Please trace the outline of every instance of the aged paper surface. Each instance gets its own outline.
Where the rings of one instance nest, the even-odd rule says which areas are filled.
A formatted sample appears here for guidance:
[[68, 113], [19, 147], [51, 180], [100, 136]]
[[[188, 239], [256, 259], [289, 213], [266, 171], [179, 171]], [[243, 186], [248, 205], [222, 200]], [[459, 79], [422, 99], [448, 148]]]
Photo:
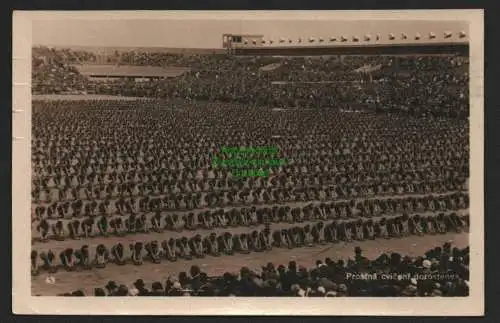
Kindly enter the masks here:
[[[480, 315], [484, 314], [483, 221], [483, 12], [479, 10], [258, 12], [13, 12], [13, 312], [20, 314], [134, 314], [403, 315]], [[101, 293], [127, 297], [92, 297]], [[286, 269], [293, 260], [300, 270]], [[229, 169], [234, 182], [226, 181]]]

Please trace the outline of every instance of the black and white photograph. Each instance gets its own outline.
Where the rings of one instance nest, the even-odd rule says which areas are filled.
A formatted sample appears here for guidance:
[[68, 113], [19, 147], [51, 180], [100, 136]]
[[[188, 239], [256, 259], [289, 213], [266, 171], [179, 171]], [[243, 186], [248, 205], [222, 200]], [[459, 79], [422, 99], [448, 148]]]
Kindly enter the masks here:
[[[186, 13], [162, 12], [18, 12], [14, 14], [13, 91], [13, 177], [21, 180], [13, 182], [14, 297], [20, 311], [44, 313], [171, 314], [185, 313], [258, 314], [364, 314], [481, 315], [483, 311], [483, 59], [482, 10], [435, 10], [431, 11], [377, 12], [256, 13], [244, 12]], [[232, 297], [229, 304], [220, 298]]]

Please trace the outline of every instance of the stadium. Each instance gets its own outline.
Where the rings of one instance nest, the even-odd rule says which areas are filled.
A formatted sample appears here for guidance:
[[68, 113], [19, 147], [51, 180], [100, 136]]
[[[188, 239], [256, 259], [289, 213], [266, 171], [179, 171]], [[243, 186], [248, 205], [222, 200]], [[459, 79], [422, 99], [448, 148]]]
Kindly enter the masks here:
[[[322, 297], [363, 296], [467, 296], [469, 276], [469, 35], [460, 23], [456, 29], [382, 34], [319, 36], [304, 38], [269, 38], [260, 34], [222, 34], [221, 49], [180, 52], [150, 48], [97, 50], [37, 46], [32, 49], [32, 236], [31, 269], [33, 295], [88, 296], [277, 296]], [[392, 279], [349, 279], [349, 277], [375, 277], [383, 274]], [[406, 273], [402, 279], [390, 275], [395, 272]]]

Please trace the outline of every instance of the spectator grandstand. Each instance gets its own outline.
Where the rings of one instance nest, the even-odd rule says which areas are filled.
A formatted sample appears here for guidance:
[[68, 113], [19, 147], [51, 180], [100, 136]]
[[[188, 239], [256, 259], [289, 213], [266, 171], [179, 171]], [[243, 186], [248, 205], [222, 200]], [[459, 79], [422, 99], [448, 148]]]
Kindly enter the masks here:
[[[446, 56], [392, 57], [388, 56], [300, 57], [242, 57], [222, 55], [176, 55], [160, 53], [151, 57], [148, 64], [170, 68], [173, 79], [165, 80], [153, 76], [156, 80], [138, 83], [132, 78], [116, 79], [113, 75], [132, 75], [136, 67], [109, 67], [100, 73], [110, 76], [109, 82], [93, 82], [84, 77], [73, 65], [56, 65], [68, 54], [51, 51], [59, 59], [51, 59], [52, 65], [41, 63], [33, 67], [34, 86], [33, 93], [39, 94], [86, 91], [94, 94], [121, 95], [140, 97], [155, 97], [164, 99], [230, 102], [261, 107], [287, 108], [291, 107], [316, 108], [320, 107], [378, 109], [387, 109], [415, 114], [444, 115], [463, 118], [468, 118], [468, 88], [467, 57], [452, 55]], [[144, 60], [131, 54], [110, 57], [117, 64], [141, 64]], [[86, 75], [96, 69], [89, 66], [84, 68]], [[270, 64], [278, 64], [271, 70], [261, 69]], [[33, 61], [44, 62], [50, 60], [36, 57]], [[360, 68], [369, 68], [369, 72], [359, 72]], [[81, 57], [91, 60], [91, 53]], [[127, 69], [126, 73], [115, 72], [121, 69]], [[52, 72], [47, 73], [49, 65]]]

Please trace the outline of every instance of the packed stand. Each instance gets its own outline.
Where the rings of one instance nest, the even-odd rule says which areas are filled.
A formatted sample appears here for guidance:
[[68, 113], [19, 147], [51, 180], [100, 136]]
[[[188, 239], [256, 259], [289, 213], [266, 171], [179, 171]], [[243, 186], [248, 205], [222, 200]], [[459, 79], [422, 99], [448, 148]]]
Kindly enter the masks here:
[[84, 94], [91, 83], [83, 76], [79, 72], [72, 64], [82, 61], [88, 61], [93, 59], [93, 56], [89, 53], [82, 51], [60, 50], [52, 49], [45, 47], [34, 47], [32, 54], [32, 94]]
[[[220, 54], [214, 55], [201, 55], [135, 52], [116, 52], [105, 57], [108, 64], [171, 67], [187, 67], [191, 71], [173, 79], [138, 82], [126, 79], [110, 81], [106, 83], [89, 81], [79, 74], [73, 65], [83, 63], [91, 64], [97, 60], [94, 54], [77, 52], [71, 56], [67, 50], [37, 49], [34, 53], [34, 93], [57, 93], [71, 91], [82, 91], [86, 88], [96, 94], [121, 95], [140, 97], [153, 97], [194, 101], [214, 101], [238, 103], [248, 106], [287, 108], [291, 107], [312, 108], [373, 109], [407, 113], [419, 116], [449, 117], [466, 119], [468, 115], [468, 58], [454, 55], [443, 56], [399, 57], [380, 56], [310, 57], [237, 57]], [[359, 72], [364, 68], [369, 68], [369, 73]]]

